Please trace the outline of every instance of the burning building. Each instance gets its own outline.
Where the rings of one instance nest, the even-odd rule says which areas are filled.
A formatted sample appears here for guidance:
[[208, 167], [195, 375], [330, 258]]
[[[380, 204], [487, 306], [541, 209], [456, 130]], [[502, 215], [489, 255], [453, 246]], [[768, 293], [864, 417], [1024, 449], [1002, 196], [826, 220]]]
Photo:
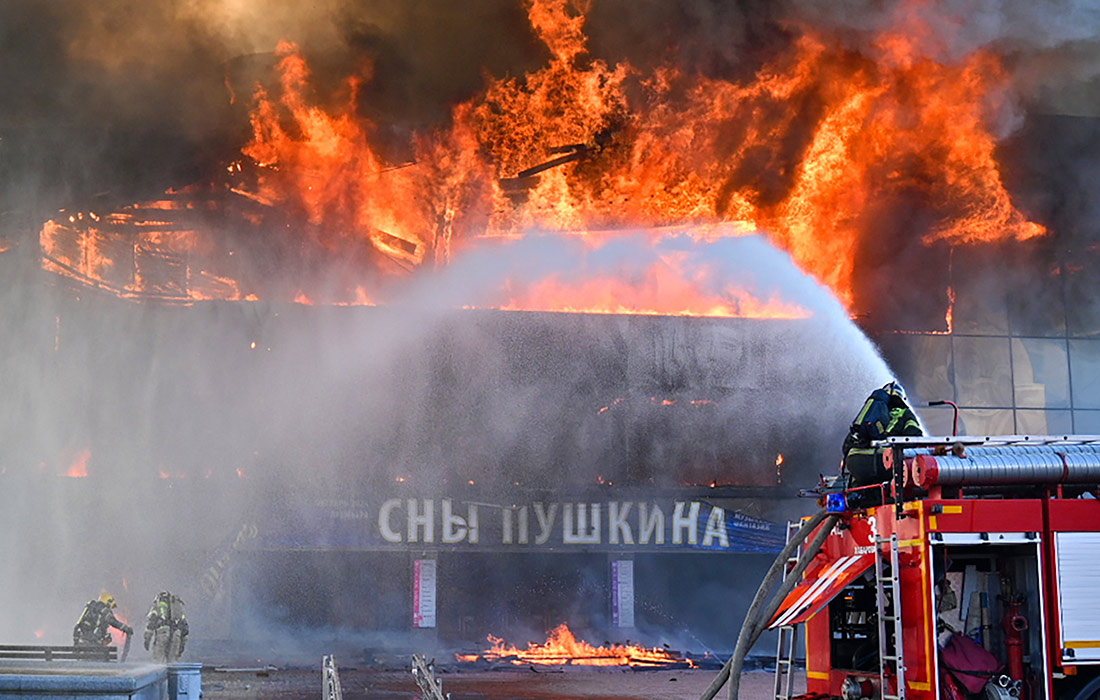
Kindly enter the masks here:
[[[867, 390], [891, 376], [878, 347], [916, 400], [955, 400], [968, 432], [1095, 432], [1097, 361], [1092, 199], [1077, 193], [1070, 155], [1095, 150], [1095, 120], [1037, 115], [1012, 51], [1052, 51], [1049, 45], [1020, 47], [1009, 17], [997, 37], [943, 30], [943, 9], [915, 1], [868, 9], [856, 25], [831, 20], [813, 1], [774, 11], [733, 4], [624, 10], [618, 3], [485, 2], [493, 27], [517, 36], [512, 65], [428, 106], [409, 87], [426, 57], [392, 42], [438, 24], [439, 7], [363, 11], [339, 38], [342, 57], [317, 48], [318, 25], [256, 53], [230, 52], [217, 64], [221, 101], [202, 143], [213, 155], [139, 181], [124, 161], [110, 186], [64, 171], [70, 191], [7, 210], [2, 242], [4, 338], [5, 445], [0, 475], [55, 512], [38, 534], [46, 548], [94, 550], [92, 533], [112, 533], [119, 567], [58, 554], [32, 566], [72, 572], [53, 598], [81, 598], [84, 579], [156, 589], [163, 575], [210, 609], [209, 636], [232, 638], [310, 626], [401, 632], [426, 627], [455, 642], [571, 624], [589, 630], [698, 628], [704, 646], [720, 646], [739, 620], [737, 604], [718, 617], [700, 601], [754, 589], [754, 569], [782, 536], [773, 523], [801, 509], [784, 498], [837, 466], [841, 434]], [[663, 26], [705, 37], [735, 28], [743, 54], [681, 47]], [[123, 76], [126, 56], [105, 58], [85, 30], [70, 29], [69, 54]], [[0, 143], [29, 162], [42, 137], [24, 122]], [[950, 432], [950, 414], [920, 411], [931, 432]], [[32, 628], [35, 610], [5, 621], [13, 636]], [[32, 598], [46, 573], [16, 583]], [[124, 504], [97, 501], [113, 489], [128, 494]], [[642, 39], [627, 47], [610, 27]]]
[[[831, 410], [832, 422], [801, 420], [817, 401], [852, 408], [866, 372], [884, 371], [872, 354], [847, 373], [836, 371], [860, 336], [845, 320], [839, 330], [823, 319], [761, 320], [591, 314], [214, 302], [177, 306], [120, 301], [114, 294], [41, 285], [34, 306], [48, 309], [22, 375], [9, 378], [9, 395], [21, 395], [35, 410], [12, 422], [4, 475], [28, 504], [54, 501], [59, 512], [39, 529], [50, 542], [73, 539], [69, 519], [76, 516], [112, 540], [131, 580], [190, 569], [178, 587], [211, 605], [225, 605], [223, 635], [245, 634], [258, 608], [293, 627], [319, 620], [370, 630], [409, 630], [413, 561], [439, 561], [439, 633], [452, 641], [570, 621], [574, 625], [607, 625], [608, 561], [633, 561], [667, 624], [687, 614], [691, 598], [668, 597], [670, 565], [713, 567], [702, 555], [728, 553], [710, 576], [731, 575], [775, 548], [783, 536], [771, 520], [776, 500], [832, 462], [813, 449], [843, 427], [847, 416]], [[811, 344], [831, 362], [784, 360], [788, 348]], [[505, 598], [482, 596], [482, 583], [497, 576]], [[58, 440], [73, 446], [50, 461], [39, 456]], [[118, 500], [84, 501], [87, 492], [118, 491]], [[116, 576], [81, 558], [77, 561], [110, 581]]]

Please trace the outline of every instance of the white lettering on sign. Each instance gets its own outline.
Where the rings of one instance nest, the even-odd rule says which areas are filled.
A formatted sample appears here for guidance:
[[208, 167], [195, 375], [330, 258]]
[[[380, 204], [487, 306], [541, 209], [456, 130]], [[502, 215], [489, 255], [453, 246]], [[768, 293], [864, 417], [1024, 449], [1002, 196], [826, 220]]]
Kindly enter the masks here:
[[619, 502], [611, 502], [609, 505], [609, 535], [608, 540], [610, 544], [634, 544], [633, 534], [627, 521], [633, 503], [629, 502], [620, 504]]
[[564, 505], [562, 540], [563, 544], [599, 544], [601, 537], [600, 529], [601, 519], [601, 513], [600, 504], [596, 503], [587, 504], [578, 503], [574, 512], [574, 504], [568, 503]]
[[452, 499], [442, 499], [441, 503], [443, 527], [442, 540], [445, 544], [456, 543], [465, 540], [475, 544], [479, 541], [478, 524], [478, 512], [476, 504], [468, 504], [466, 517], [455, 515], [452, 511]]
[[434, 542], [434, 516], [433, 499], [423, 499], [423, 510], [420, 512], [416, 498], [407, 500], [407, 542], [418, 542], [418, 531], [423, 533], [423, 542], [428, 543]]
[[391, 512], [401, 506], [401, 499], [390, 499], [385, 501], [379, 509], [378, 520], [379, 531], [383, 539], [392, 543], [398, 543], [402, 542], [402, 538], [401, 534], [393, 529], [390, 522], [390, 518]]
[[700, 502], [692, 502], [685, 516], [684, 512], [685, 502], [676, 501], [674, 505], [672, 524], [672, 544], [682, 544], [685, 529], [688, 535], [687, 543], [693, 545], [698, 543], [698, 515], [700, 506]]
[[708, 517], [704, 533], [703, 542], [703, 546], [712, 546], [716, 538], [720, 546], [729, 548], [729, 543], [725, 520], [725, 513], [724, 509], [717, 507], [713, 507]]
[[513, 507], [502, 507], [502, 544], [529, 544], [528, 506]]
[[528, 506], [523, 506], [518, 509], [518, 533], [517, 537], [520, 544], [529, 544], [529, 525]]
[[480, 538], [479, 515], [477, 504], [470, 503], [468, 507], [466, 519], [468, 530], [467, 541], [473, 544], [477, 544]]
[[739, 529], [764, 530], [768, 530], [773, 526], [769, 522], [757, 520], [738, 512], [734, 512], [731, 519], [736, 522]]
[[551, 535], [558, 508], [558, 503], [551, 503], [548, 512], [545, 508], [545, 504], [539, 502], [534, 504], [535, 515], [539, 525], [540, 531], [536, 538], [535, 543], [539, 545], [544, 544], [548, 541]]
[[[622, 547], [662, 546], [667, 542], [676, 545], [726, 549], [740, 546], [738, 531], [772, 531], [776, 525], [698, 501], [675, 501], [670, 511], [655, 503], [638, 501], [578, 502], [565, 503], [545, 502], [506, 506], [442, 499], [391, 498], [382, 502], [377, 513], [377, 537], [389, 544], [432, 543], [447, 545], [483, 543], [483, 520], [488, 513], [493, 540], [502, 545], [598, 545], [604, 544]], [[755, 546], [772, 546], [765, 536], [751, 535]], [[495, 526], [500, 527], [500, 537], [496, 541]], [[873, 517], [869, 519], [873, 530], [876, 524]]]
[[656, 505], [652, 505], [652, 512], [650, 508], [651, 504], [645, 503], [639, 503], [639, 544], [645, 545], [651, 542], [660, 545], [665, 543], [665, 519], [663, 511]]

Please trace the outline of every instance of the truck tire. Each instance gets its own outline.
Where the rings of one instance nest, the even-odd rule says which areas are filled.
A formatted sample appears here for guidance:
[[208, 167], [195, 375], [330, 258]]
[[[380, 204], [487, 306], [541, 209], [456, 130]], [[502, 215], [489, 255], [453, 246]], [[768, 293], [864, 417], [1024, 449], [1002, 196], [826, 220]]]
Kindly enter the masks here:
[[1100, 676], [1097, 676], [1084, 686], [1077, 694], [1073, 700], [1093, 700], [1100, 697]]

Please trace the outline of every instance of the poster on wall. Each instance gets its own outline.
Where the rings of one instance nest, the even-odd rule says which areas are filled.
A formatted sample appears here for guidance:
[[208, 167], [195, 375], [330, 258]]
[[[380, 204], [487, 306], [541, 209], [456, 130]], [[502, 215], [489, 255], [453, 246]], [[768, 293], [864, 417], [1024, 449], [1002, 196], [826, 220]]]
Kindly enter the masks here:
[[419, 559], [414, 561], [413, 594], [413, 628], [436, 628], [436, 559]]
[[612, 582], [611, 588], [612, 594], [612, 622], [615, 627], [634, 628], [634, 576], [632, 560], [615, 560], [611, 562], [612, 568], [611, 574]]

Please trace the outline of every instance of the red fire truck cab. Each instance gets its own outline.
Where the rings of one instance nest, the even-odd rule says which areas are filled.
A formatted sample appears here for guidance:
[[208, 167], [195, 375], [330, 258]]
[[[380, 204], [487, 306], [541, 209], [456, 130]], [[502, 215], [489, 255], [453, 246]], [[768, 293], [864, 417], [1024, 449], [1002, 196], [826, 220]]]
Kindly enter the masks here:
[[892, 438], [876, 444], [891, 481], [848, 490], [823, 490], [821, 503], [838, 517], [819, 526], [832, 528], [796, 587], [784, 599], [768, 627], [794, 633], [796, 624], [805, 626], [807, 694], [802, 698], [1017, 698], [1040, 700], [1100, 698], [1100, 436]]

